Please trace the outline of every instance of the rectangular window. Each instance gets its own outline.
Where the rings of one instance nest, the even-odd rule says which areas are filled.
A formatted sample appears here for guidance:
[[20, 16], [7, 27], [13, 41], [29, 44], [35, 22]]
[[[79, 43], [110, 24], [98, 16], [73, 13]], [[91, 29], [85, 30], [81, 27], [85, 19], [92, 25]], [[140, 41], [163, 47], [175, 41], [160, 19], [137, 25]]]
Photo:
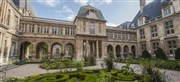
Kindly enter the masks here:
[[144, 29], [140, 29], [140, 37], [141, 39], [145, 39], [145, 34]]
[[167, 16], [171, 14], [171, 8], [172, 7], [168, 6], [164, 8], [163, 7], [163, 12], [164, 16]]
[[86, 23], [87, 22], [83, 21], [83, 27], [85, 33], [86, 31]]
[[159, 43], [157, 42], [153, 42], [152, 44], [152, 48], [155, 55], [156, 52], [158, 47], [159, 47]]
[[95, 23], [93, 22], [91, 22], [89, 26], [90, 30], [90, 34], [95, 34]]
[[18, 18], [15, 14], [14, 23], [14, 28], [17, 28], [18, 26]]
[[152, 27], [151, 25], [151, 36], [153, 37], [157, 37], [158, 36], [157, 29], [157, 25], [153, 25]]
[[144, 24], [143, 19], [143, 17], [140, 17], [138, 20], [138, 24], [139, 26]]
[[99, 33], [101, 33], [101, 23], [99, 23]]
[[166, 33], [167, 35], [172, 34], [174, 34], [174, 30], [173, 21], [171, 20], [172, 21], [165, 22]]
[[177, 48], [177, 46], [175, 45], [177, 45], [175, 40], [172, 40], [167, 42], [168, 44], [169, 53], [172, 57], [173, 55], [174, 57], [175, 51]]
[[146, 48], [146, 45], [147, 44], [143, 43], [141, 45], [141, 49], [143, 52]]
[[5, 40], [4, 45], [4, 53], [3, 57], [6, 58], [7, 56], [7, 51], [8, 49], [7, 44], [7, 40]]
[[7, 25], [11, 24], [10, 23], [11, 10], [9, 8], [8, 10], [7, 21]]

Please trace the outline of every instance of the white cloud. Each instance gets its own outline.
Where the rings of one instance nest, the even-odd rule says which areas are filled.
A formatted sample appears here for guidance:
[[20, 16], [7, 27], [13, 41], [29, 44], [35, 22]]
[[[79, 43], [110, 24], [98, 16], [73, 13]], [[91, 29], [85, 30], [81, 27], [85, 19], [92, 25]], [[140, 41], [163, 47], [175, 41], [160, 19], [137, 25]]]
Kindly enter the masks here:
[[115, 27], [119, 25], [113, 23], [107, 22], [106, 25], [109, 26], [114, 26]]
[[39, 2], [41, 4], [51, 7], [55, 7], [59, 4], [60, 4], [61, 1], [59, 0], [37, 0], [37, 2]]
[[65, 5], [62, 7], [62, 10], [56, 10], [56, 12], [60, 14], [67, 13], [74, 13], [72, 9]]
[[64, 18], [62, 19], [72, 21], [75, 17], [75, 13], [72, 9], [65, 5], [64, 5], [61, 10], [56, 10], [56, 12], [59, 16], [63, 16]]
[[108, 4], [112, 3], [112, 0], [74, 0], [74, 2], [79, 4], [82, 5], [87, 5], [87, 4], [91, 5], [95, 5]]
[[79, 3], [81, 5], [87, 5], [89, 1], [90, 0], [74, 0], [75, 3]]
[[75, 17], [75, 15], [73, 14], [68, 15], [65, 19], [66, 20], [73, 21]]

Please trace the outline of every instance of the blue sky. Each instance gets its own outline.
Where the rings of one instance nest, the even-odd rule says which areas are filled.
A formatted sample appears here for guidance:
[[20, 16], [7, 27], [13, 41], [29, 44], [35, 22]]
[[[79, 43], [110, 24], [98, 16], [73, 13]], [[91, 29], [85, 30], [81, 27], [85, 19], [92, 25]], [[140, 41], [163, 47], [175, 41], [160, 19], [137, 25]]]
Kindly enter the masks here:
[[[131, 21], [137, 13], [138, 12], [140, 7], [139, 6], [139, 0], [32, 0], [32, 3], [36, 11], [38, 16], [41, 17], [45, 18], [49, 18], [61, 20], [73, 20], [73, 19], [77, 14], [81, 6], [88, 5], [88, 4], [93, 6], [99, 9], [100, 9], [103, 14], [104, 17], [107, 21], [107, 25], [114, 26], [115, 26], [127, 21]], [[147, 4], [153, 0], [146, 0], [146, 2]]]

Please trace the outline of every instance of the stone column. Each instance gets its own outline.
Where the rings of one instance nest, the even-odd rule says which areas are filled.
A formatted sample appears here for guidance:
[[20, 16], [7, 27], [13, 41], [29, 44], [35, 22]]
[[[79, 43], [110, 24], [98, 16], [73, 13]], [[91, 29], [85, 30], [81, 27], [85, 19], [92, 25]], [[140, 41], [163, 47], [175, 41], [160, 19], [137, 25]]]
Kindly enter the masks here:
[[52, 57], [51, 52], [51, 44], [49, 42], [48, 47], [48, 57], [52, 58], [50, 57]]
[[38, 33], [38, 28], [39, 28], [37, 24], [35, 24], [34, 29], [34, 33]]
[[115, 59], [116, 57], [116, 49], [113, 45], [112, 48], [113, 46], [113, 53]]
[[2, 32], [0, 32], [0, 52], [1, 54], [2, 42]]
[[86, 41], [86, 56], [90, 55], [89, 54], [88, 49], [89, 51], [89, 43], [87, 39]]
[[82, 49], [83, 49], [82, 45], [83, 47], [83, 40], [79, 39], [77, 39], [76, 42], [76, 53], [77, 57], [76, 55], [76, 60], [80, 61], [84, 58], [82, 58], [83, 53]]
[[0, 64], [4, 63], [3, 62], [3, 58], [4, 48], [4, 41], [3, 37], [4, 38], [2, 33], [2, 39], [1, 40], [2, 44], [0, 50], [1, 48], [0, 57]]
[[96, 58], [99, 58], [99, 48], [98, 41], [96, 41]]
[[8, 63], [10, 53], [12, 41], [11, 42], [11, 38], [10, 37], [8, 41], [7, 39], [7, 48], [8, 46], [7, 52], [6, 63]]
[[32, 59], [36, 59], [36, 47], [37, 45], [34, 41], [32, 44], [33, 48], [32, 46]]
[[124, 46], [122, 46], [121, 49], [122, 50], [121, 53], [121, 58], [124, 59]]

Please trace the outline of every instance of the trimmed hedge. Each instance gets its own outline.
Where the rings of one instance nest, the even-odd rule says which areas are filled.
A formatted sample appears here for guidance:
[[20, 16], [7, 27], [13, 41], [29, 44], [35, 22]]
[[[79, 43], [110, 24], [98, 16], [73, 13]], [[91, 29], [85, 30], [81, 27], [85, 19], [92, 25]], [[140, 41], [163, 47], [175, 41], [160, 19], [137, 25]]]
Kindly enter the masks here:
[[162, 49], [160, 48], [158, 48], [156, 52], [156, 58], [158, 59], [167, 60], [168, 59], [166, 55]]
[[175, 53], [175, 58], [176, 60], [180, 60], [180, 48], [178, 48]]
[[75, 78], [72, 78], [65, 82], [77, 82], [77, 78], [73, 77]]
[[144, 50], [142, 53], [142, 58], [151, 58], [151, 56], [147, 50]]
[[43, 82], [63, 82], [69, 79], [69, 76], [66, 74], [45, 74], [47, 75], [37, 76], [36, 76], [28, 80], [27, 82], [34, 82], [38, 81]]

